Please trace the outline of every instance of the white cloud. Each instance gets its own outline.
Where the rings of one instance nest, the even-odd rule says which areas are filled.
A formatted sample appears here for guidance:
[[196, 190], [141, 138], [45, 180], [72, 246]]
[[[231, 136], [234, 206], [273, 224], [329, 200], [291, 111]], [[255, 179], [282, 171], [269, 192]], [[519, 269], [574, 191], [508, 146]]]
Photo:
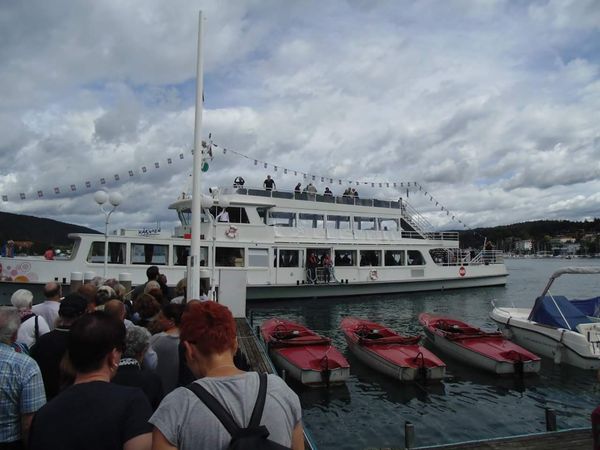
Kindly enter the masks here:
[[[303, 172], [355, 181], [418, 181], [465, 223], [475, 226], [501, 224], [540, 218], [577, 219], [596, 215], [600, 153], [600, 127], [596, 118], [600, 105], [600, 5], [592, 0], [511, 2], [505, 1], [392, 2], [388, 1], [276, 2], [259, 0], [239, 3], [174, 1], [38, 2], [5, 2], [0, 8], [0, 157], [0, 193], [12, 199], [1, 204], [5, 210], [34, 214], [99, 227], [103, 221], [88, 192], [98, 189], [101, 176], [126, 195], [113, 221], [117, 227], [174, 220], [166, 206], [190, 184], [189, 150], [193, 144], [197, 10], [204, 9], [205, 105], [203, 134], [212, 133], [216, 144], [246, 154], [249, 159], [220, 154], [211, 164], [207, 183], [229, 185], [236, 175], [244, 175], [248, 184], [259, 186], [267, 173], [275, 175], [280, 188], [291, 189], [301, 178], [253, 165], [253, 158]], [[413, 191], [410, 198], [436, 226], [447, 227], [449, 216], [436, 210], [428, 199]], [[405, 192], [360, 185], [361, 196], [405, 196]], [[70, 192], [69, 185], [83, 186], [89, 180], [93, 187]], [[33, 200], [37, 190], [44, 190], [44, 200]], [[27, 201], [17, 200], [20, 192], [28, 193]], [[345, 188], [334, 182], [334, 193]]]

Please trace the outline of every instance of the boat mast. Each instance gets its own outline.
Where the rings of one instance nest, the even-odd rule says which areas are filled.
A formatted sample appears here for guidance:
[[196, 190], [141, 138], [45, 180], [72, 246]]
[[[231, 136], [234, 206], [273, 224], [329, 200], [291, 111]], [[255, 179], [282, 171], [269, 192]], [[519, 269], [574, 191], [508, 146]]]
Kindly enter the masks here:
[[190, 253], [187, 263], [187, 300], [200, 299], [200, 244], [201, 222], [201, 204], [202, 194], [201, 179], [202, 173], [201, 169], [203, 152], [201, 133], [203, 105], [203, 69], [202, 46], [202, 11], [199, 11], [197, 58], [196, 100], [195, 111], [194, 147], [193, 162], [192, 212], [191, 239]]

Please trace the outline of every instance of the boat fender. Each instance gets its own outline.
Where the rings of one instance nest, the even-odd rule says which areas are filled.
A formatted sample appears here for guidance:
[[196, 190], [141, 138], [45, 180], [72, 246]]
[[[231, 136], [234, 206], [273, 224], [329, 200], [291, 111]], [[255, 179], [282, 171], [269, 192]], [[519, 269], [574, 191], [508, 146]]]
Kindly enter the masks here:
[[230, 227], [226, 230], [225, 231], [225, 236], [232, 239], [237, 237], [238, 228], [234, 226], [228, 226]]

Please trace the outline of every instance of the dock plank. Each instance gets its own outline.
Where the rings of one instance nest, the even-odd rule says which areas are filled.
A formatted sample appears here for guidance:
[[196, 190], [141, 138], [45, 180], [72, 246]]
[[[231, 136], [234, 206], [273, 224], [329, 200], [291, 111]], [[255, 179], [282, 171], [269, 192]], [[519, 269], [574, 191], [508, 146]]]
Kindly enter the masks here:
[[237, 318], [236, 320], [238, 343], [240, 350], [246, 357], [253, 371], [269, 373], [275, 373], [269, 358], [264, 348], [260, 343], [255, 335], [246, 318]]
[[414, 450], [457, 450], [461, 449], [478, 450], [542, 450], [562, 450], [566, 449], [573, 450], [588, 450], [592, 448], [593, 442], [591, 429], [576, 429], [512, 437], [478, 441], [465, 442], [461, 443], [427, 447], [414, 447]]

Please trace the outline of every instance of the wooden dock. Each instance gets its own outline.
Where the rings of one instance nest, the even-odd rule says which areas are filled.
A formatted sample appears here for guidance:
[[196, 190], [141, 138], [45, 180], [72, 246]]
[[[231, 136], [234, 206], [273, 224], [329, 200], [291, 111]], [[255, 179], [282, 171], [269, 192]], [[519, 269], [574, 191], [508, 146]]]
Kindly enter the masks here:
[[503, 438], [473, 441], [451, 444], [426, 447], [408, 447], [414, 450], [457, 450], [461, 449], [476, 450], [542, 450], [589, 450], [593, 448], [592, 431], [590, 427], [585, 429], [576, 429], [548, 432]]
[[[236, 318], [238, 344], [241, 351], [245, 356], [250, 366], [252, 371], [271, 373], [277, 374], [277, 373], [269, 357], [265, 348], [255, 334], [246, 318]], [[305, 445], [305, 449], [310, 450], [317, 450], [316, 445], [305, 427], [304, 431]]]
[[236, 318], [238, 344], [241, 351], [246, 357], [253, 371], [268, 373], [276, 373], [276, 372], [268, 356], [264, 347], [259, 341], [249, 324], [246, 318]]

